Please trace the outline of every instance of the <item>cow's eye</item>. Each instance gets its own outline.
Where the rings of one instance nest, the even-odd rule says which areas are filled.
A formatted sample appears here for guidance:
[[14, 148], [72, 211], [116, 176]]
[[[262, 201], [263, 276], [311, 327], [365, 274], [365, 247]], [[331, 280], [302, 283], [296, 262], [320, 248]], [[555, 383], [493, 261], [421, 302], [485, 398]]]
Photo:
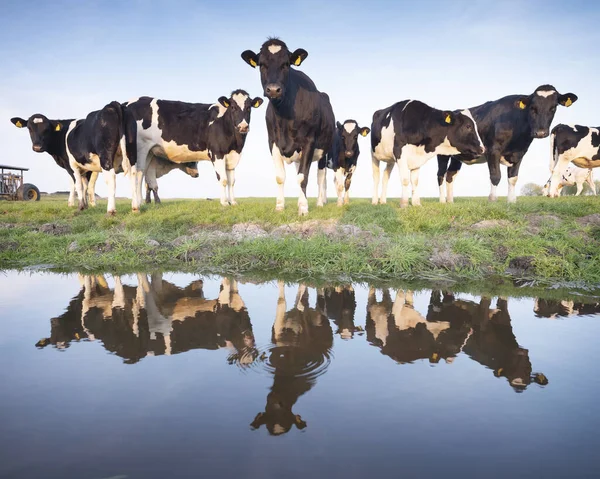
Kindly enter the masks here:
[[468, 130], [472, 130], [472, 125], [468, 123], [466, 125], [466, 129]]
[[531, 108], [532, 113], [537, 114], [538, 112], [538, 111], [537, 107], [534, 106], [532, 107]]

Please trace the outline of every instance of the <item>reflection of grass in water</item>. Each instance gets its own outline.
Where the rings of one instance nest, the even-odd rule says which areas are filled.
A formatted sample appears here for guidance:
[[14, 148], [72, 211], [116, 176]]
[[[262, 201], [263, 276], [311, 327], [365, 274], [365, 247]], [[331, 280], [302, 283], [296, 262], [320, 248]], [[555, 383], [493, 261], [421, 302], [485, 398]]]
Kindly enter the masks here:
[[[579, 225], [576, 218], [599, 212], [599, 199], [592, 197], [563, 197], [556, 199], [522, 196], [516, 205], [508, 205], [502, 200], [493, 204], [482, 198], [459, 198], [455, 204], [441, 205], [435, 200], [425, 200], [422, 208], [399, 209], [398, 200], [390, 200], [387, 205], [371, 206], [370, 200], [354, 199], [348, 207], [339, 208], [332, 202], [318, 209], [312, 199], [308, 218], [297, 218], [296, 201], [290, 198], [283, 213], [274, 212], [274, 199], [241, 199], [236, 207], [223, 208], [218, 201], [194, 200], [168, 200], [159, 206], [145, 206], [141, 214], [131, 214], [129, 201], [118, 200], [116, 217], [105, 217], [105, 200], [100, 200], [97, 207], [80, 213], [66, 206], [66, 198], [44, 198], [39, 202], [1, 202], [1, 222], [15, 227], [0, 227], [0, 266], [5, 267], [51, 264], [63, 269], [127, 272], [152, 268], [250, 273], [293, 279], [354, 278], [375, 281], [425, 280], [475, 282], [485, 278], [506, 277], [507, 269], [515, 277], [547, 282], [567, 281], [585, 284], [600, 283], [599, 227]], [[234, 223], [254, 223], [269, 231], [277, 226], [306, 220], [332, 220], [360, 227], [367, 234], [330, 237], [320, 234], [307, 238], [294, 235], [279, 239], [270, 236], [237, 242], [227, 234], [220, 237], [208, 234], [217, 229], [228, 232]], [[55, 235], [36, 231], [45, 222], [69, 227], [67, 234]], [[477, 230], [472, 225], [483, 220], [497, 221]], [[174, 245], [169, 242], [184, 235], [189, 238]], [[69, 252], [68, 247], [75, 240], [78, 249]], [[525, 264], [526, 268], [509, 268]]]

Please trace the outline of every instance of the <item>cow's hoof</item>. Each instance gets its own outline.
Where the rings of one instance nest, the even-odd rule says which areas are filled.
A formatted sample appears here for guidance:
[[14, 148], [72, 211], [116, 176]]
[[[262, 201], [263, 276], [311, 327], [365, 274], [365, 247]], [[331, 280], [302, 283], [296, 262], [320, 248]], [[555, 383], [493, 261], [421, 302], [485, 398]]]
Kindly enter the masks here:
[[140, 213], [140, 209], [138, 208], [132, 208], [132, 213], [137, 214], [139, 214]]
[[440, 198], [439, 203], [442, 204], [446, 204], [447, 202], [448, 201], [444, 198]]
[[220, 202], [221, 206], [227, 207], [229, 206], [229, 202], [224, 202], [222, 201]]
[[341, 207], [345, 204], [341, 201], [338, 201], [337, 204], [338, 207]]
[[110, 211], [107, 211], [107, 217], [112, 217], [116, 216], [116, 211], [114, 210]]
[[317, 202], [317, 205], [316, 206], [320, 208], [321, 208], [325, 205], [321, 202]]
[[378, 199], [372, 199], [372, 205], [377, 205], [379, 203]]
[[343, 203], [345, 205], [349, 205], [349, 200], [347, 199], [345, 199]]
[[232, 206], [236, 206], [238, 205], [237, 201], [233, 200], [235, 201], [231, 201], [230, 204]]
[[147, 204], [151, 204], [151, 199], [146, 199], [145, 202]]
[[298, 215], [301, 216], [307, 216], [308, 214], [308, 207], [299, 207], [298, 211]]
[[387, 202], [387, 200], [383, 199], [381, 201], [380, 199], [380, 204], [385, 205]]
[[401, 201], [400, 203], [400, 207], [403, 208], [403, 209], [408, 207], [409, 205], [408, 201]]
[[284, 205], [277, 205], [275, 209], [278, 212], [283, 212], [284, 210]]

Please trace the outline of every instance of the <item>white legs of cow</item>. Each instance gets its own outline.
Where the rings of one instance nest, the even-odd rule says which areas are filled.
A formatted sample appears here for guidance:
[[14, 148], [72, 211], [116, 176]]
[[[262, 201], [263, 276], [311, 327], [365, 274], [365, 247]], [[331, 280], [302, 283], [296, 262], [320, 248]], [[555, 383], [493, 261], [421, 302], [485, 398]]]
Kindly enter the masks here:
[[233, 206], [237, 205], [234, 194], [235, 176], [235, 170], [233, 169], [226, 169], [227, 184], [229, 204]]
[[508, 198], [507, 196], [508, 203], [516, 203], [516, 185], [518, 180], [518, 176], [514, 176], [516, 177], [508, 178]]
[[276, 180], [278, 186], [278, 190], [276, 204], [276, 211], [283, 211], [285, 206], [284, 187], [286, 176], [285, 168], [283, 158], [277, 146], [273, 145], [272, 153], [272, 157], [274, 165]]
[[304, 192], [301, 187], [302, 183], [304, 180], [304, 174], [299, 172], [300, 168], [300, 164], [298, 161], [296, 164], [297, 175], [297, 179], [298, 185], [300, 189], [298, 199], [298, 212], [299, 216], [304, 216], [308, 214], [308, 201], [306, 196]]
[[[385, 167], [382, 179], [380, 173], [380, 161], [372, 157], [373, 183], [374, 186], [373, 191], [372, 204], [386, 204], [387, 200], [387, 189], [390, 176], [396, 162], [385, 162]], [[379, 195], [379, 183], [381, 180], [381, 195]]]
[[327, 203], [326, 190], [326, 176], [327, 168], [318, 169], [317, 175], [318, 185], [318, 193], [319, 195], [317, 199], [317, 207], [323, 207]]
[[108, 188], [108, 198], [107, 215], [116, 215], [116, 204], [115, 200], [116, 192], [116, 174], [114, 168], [113, 168], [108, 171], [105, 171], [103, 174], [105, 180]]
[[345, 173], [345, 169], [340, 167], [335, 171], [334, 182], [338, 199], [337, 202], [337, 206], [342, 206], [343, 204], [344, 187]]

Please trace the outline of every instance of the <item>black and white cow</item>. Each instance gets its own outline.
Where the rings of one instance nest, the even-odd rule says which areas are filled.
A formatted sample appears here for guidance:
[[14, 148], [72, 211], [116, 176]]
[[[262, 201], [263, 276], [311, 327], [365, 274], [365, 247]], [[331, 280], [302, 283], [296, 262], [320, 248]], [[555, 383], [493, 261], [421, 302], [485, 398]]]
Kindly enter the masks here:
[[412, 204], [416, 206], [420, 205], [420, 199], [417, 191], [419, 170], [433, 156], [441, 154], [451, 155], [461, 153], [474, 156], [482, 155], [485, 149], [477, 130], [477, 125], [469, 110], [455, 111], [444, 111], [433, 108], [417, 100], [404, 100], [384, 109], [374, 112], [371, 136], [371, 147], [374, 187], [373, 204], [377, 204], [380, 199], [378, 194], [379, 178], [379, 163], [383, 161], [389, 165], [386, 167], [387, 177], [384, 176], [384, 186], [380, 203], [386, 203], [387, 180], [395, 162], [399, 166], [402, 188], [401, 207], [408, 207], [409, 183], [412, 183]]
[[233, 188], [235, 183], [235, 169], [239, 162], [249, 129], [251, 108], [258, 108], [264, 101], [259, 97], [251, 99], [245, 90], [235, 90], [229, 98], [222, 95], [215, 104], [188, 103], [143, 97], [127, 103], [127, 109], [133, 116], [137, 124], [137, 135], [138, 193], [141, 199], [142, 176], [145, 172], [147, 183], [152, 187], [155, 183], [156, 178], [152, 178], [152, 171], [147, 169], [154, 157], [160, 157], [175, 163], [185, 163], [210, 160], [215, 168], [217, 179], [222, 185], [221, 205], [236, 204]]
[[[158, 185], [156, 181], [159, 178], [167, 174], [173, 170], [178, 169], [193, 178], [197, 178], [199, 176], [197, 162], [175, 163], [160, 157], [154, 156], [151, 161], [146, 172], [146, 203], [151, 203], [151, 192], [154, 196], [155, 203], [160, 203], [161, 201], [158, 195]], [[151, 185], [149, 181], [154, 184]]]
[[284, 161], [289, 164], [295, 162], [297, 169], [297, 180], [301, 189], [298, 201], [299, 215], [308, 215], [308, 204], [306, 194], [309, 172], [312, 162], [319, 162], [317, 206], [322, 206], [326, 201], [325, 187], [326, 175], [326, 164], [323, 160], [326, 153], [330, 151], [334, 137], [335, 119], [328, 95], [318, 91], [312, 80], [303, 72], [293, 69], [291, 65], [300, 66], [309, 54], [301, 48], [291, 53], [284, 42], [278, 39], [269, 39], [262, 45], [259, 55], [248, 49], [241, 54], [243, 60], [251, 66], [259, 68], [265, 96], [269, 98], [269, 105], [266, 113], [269, 147], [274, 163], [278, 191], [276, 210], [283, 211], [285, 202], [284, 195], [285, 172]]
[[[27, 128], [31, 138], [33, 151], [38, 152], [45, 152], [52, 156], [58, 166], [66, 171], [71, 181], [69, 191], [68, 206], [74, 206], [75, 194], [75, 177], [67, 156], [65, 139], [68, 128], [75, 120], [71, 119], [65, 120], [51, 120], [41, 114], [34, 114], [27, 120], [19, 117], [11, 118], [11, 122], [18, 128]], [[86, 179], [89, 185], [87, 190], [89, 202], [92, 206], [96, 206], [94, 188], [97, 177], [97, 173], [93, 172], [86, 172]]]
[[600, 167], [600, 127], [590, 127], [578, 125], [571, 126], [563, 124], [559, 124], [552, 130], [551, 139], [551, 150], [550, 169], [552, 173], [550, 180], [549, 193], [549, 197], [556, 197], [560, 195], [559, 185], [567, 167], [571, 162], [578, 167], [587, 169]]
[[[531, 95], [510, 95], [494, 101], [490, 101], [470, 109], [475, 120], [486, 150], [485, 155], [438, 155], [438, 183], [440, 187], [440, 202], [453, 202], [453, 181], [462, 164], [488, 163], [491, 185], [490, 201], [495, 201], [497, 197], [497, 187], [501, 178], [500, 164], [508, 166], [508, 203], [516, 203], [516, 185], [521, 162], [534, 138], [547, 138], [558, 105], [569, 106], [578, 99], [574, 93], [561, 94], [551, 85], [541, 85]], [[447, 195], [443, 194], [445, 181], [448, 185]]]
[[[126, 114], [125, 109], [120, 103], [113, 101], [100, 110], [92, 112], [83, 120], [78, 120], [69, 124], [66, 136], [66, 152], [75, 177], [75, 184], [79, 202], [79, 209], [84, 210], [88, 205], [86, 196], [87, 186], [86, 172], [103, 172], [109, 191], [108, 196], [107, 214], [112, 215], [116, 213], [115, 197], [116, 189], [116, 173], [121, 170], [130, 175], [132, 186], [132, 211], [139, 211], [140, 204], [135, 193], [135, 178], [136, 178], [134, 125], [130, 117]], [[62, 129], [63, 125], [59, 123], [56, 128]]]
[[337, 127], [330, 156], [328, 154], [327, 166], [334, 171], [334, 180], [338, 197], [338, 206], [349, 203], [349, 190], [351, 183], [352, 176], [356, 168], [359, 154], [358, 138], [359, 134], [365, 138], [371, 130], [367, 127], [359, 127], [355, 120], [346, 120], [343, 124], [336, 122]]
[[[565, 186], [571, 186], [576, 185], [576, 192], [575, 196], [578, 196], [582, 193], [584, 185], [587, 183], [594, 196], [596, 195], [596, 189], [594, 181], [593, 170], [592, 168], [581, 168], [571, 164], [561, 175], [557, 188], [557, 196], [559, 196]], [[544, 186], [542, 192], [542, 196], [549, 196], [551, 177]], [[550, 165], [552, 170], [553, 161]]]

